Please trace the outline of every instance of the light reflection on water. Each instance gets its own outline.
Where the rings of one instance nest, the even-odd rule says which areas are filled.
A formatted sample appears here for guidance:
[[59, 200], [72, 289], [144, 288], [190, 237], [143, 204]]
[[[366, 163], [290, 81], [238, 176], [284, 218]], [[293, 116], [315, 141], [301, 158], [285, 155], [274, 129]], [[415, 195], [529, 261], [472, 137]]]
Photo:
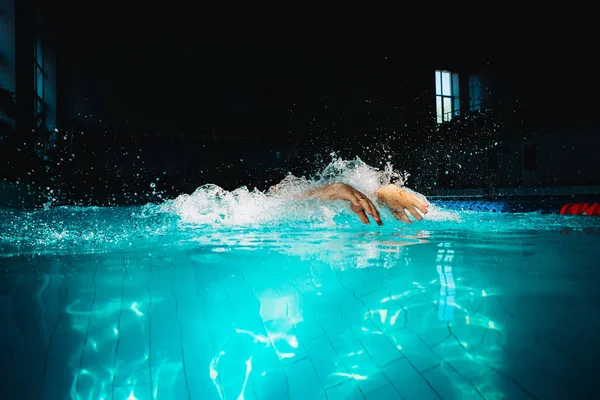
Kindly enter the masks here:
[[[451, 232], [433, 230], [333, 231], [325, 232], [213, 232], [145, 250], [123, 250], [101, 254], [25, 256], [2, 259], [0, 266], [3, 370], [5, 399], [14, 395], [73, 399], [286, 398], [358, 398], [383, 392], [414, 399], [426, 393], [444, 398], [490, 397], [527, 398], [550, 398], [577, 385], [584, 391], [577, 371], [591, 363], [598, 323], [585, 318], [599, 304], [596, 291], [598, 256], [588, 250], [598, 243], [597, 235], [562, 235], [553, 232], [489, 235], [469, 233], [467, 238]], [[540, 384], [539, 373], [562, 377]]]

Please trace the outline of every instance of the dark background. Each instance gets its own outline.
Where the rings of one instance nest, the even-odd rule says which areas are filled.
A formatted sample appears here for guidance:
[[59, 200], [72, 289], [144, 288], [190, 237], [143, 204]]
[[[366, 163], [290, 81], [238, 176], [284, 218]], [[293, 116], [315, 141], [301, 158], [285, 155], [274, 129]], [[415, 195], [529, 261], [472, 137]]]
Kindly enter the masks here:
[[[398, 169], [411, 172], [410, 186], [429, 194], [443, 189], [546, 186], [587, 186], [600, 184], [595, 155], [598, 149], [598, 82], [592, 36], [556, 28], [522, 31], [477, 27], [454, 20], [454, 27], [400, 23], [378, 32], [377, 21], [352, 20], [343, 28], [336, 19], [316, 24], [312, 19], [273, 17], [232, 19], [194, 5], [182, 7], [63, 2], [42, 5], [57, 42], [58, 136], [55, 151], [74, 156], [56, 169], [54, 183], [73, 201], [108, 203], [138, 201], [131, 194], [147, 192], [151, 181], [169, 196], [191, 191], [205, 182], [215, 183], [229, 189], [244, 185], [265, 189], [289, 172], [301, 175], [314, 174], [329, 161], [332, 150], [347, 159], [357, 156], [376, 167], [390, 160]], [[465, 113], [448, 124], [435, 124], [433, 72], [438, 69], [481, 76], [486, 99], [485, 111], [475, 117]]]

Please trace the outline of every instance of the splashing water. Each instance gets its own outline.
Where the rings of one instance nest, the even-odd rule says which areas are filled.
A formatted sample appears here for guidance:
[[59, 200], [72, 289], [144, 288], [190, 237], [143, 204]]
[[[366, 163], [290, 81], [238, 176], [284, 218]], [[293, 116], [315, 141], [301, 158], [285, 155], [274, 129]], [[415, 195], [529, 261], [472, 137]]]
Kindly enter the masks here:
[[159, 209], [165, 212], [178, 215], [184, 223], [190, 223], [198, 225], [208, 225], [212, 227], [227, 226], [232, 227], [265, 225], [269, 226], [278, 225], [296, 226], [308, 223], [310, 227], [319, 226], [333, 226], [335, 217], [344, 212], [342, 206], [332, 204], [315, 206], [313, 202], [298, 201], [299, 197], [310, 189], [329, 183], [342, 182], [349, 184], [368, 195], [372, 195], [376, 189], [393, 181], [403, 185], [406, 176], [393, 171], [392, 166], [388, 165], [381, 171], [369, 166], [359, 159], [347, 161], [338, 158], [333, 160], [314, 180], [288, 175], [278, 184], [272, 187], [267, 193], [242, 187], [230, 192], [212, 184], [202, 186], [190, 195], [182, 195], [161, 205]]
[[[289, 175], [265, 192], [241, 187], [230, 192], [214, 184], [203, 185], [191, 194], [184, 194], [160, 204], [150, 204], [140, 207], [80, 207], [66, 206], [32, 211], [0, 210], [0, 256], [4, 257], [27, 253], [108, 251], [132, 246], [145, 247], [196, 240], [204, 235], [217, 233], [224, 239], [233, 233], [244, 234], [251, 232], [327, 231], [333, 229], [337, 231], [368, 230], [441, 230], [466, 228], [482, 230], [557, 229], [569, 224], [581, 228], [581, 221], [559, 217], [530, 215], [527, 221], [508, 215], [485, 215], [481, 213], [457, 212], [438, 209], [433, 204], [425, 220], [411, 226], [400, 223], [385, 208], [379, 207], [385, 226], [362, 225], [344, 202], [325, 202], [298, 199], [308, 190], [331, 182], [343, 182], [351, 185], [371, 197], [378, 187], [391, 183], [404, 185], [409, 175], [395, 171], [390, 163], [382, 170], [369, 166], [360, 159], [348, 160], [334, 158], [316, 177], [309, 179]], [[593, 223], [588, 219], [584, 224]]]

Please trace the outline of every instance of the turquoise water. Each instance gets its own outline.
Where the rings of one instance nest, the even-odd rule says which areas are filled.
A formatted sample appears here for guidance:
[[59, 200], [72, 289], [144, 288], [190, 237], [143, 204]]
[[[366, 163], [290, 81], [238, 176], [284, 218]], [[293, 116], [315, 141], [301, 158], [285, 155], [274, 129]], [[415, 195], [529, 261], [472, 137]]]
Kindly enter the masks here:
[[210, 185], [166, 203], [133, 208], [56, 207], [37, 211], [0, 210], [0, 361], [2, 366], [0, 399], [396, 399], [480, 399], [541, 399], [589, 397], [596, 391], [594, 378], [600, 321], [596, 316], [600, 301], [600, 219], [591, 217], [527, 214], [502, 214], [442, 211], [433, 207], [426, 220], [408, 226], [397, 222], [383, 209], [384, 226], [362, 225], [344, 204], [297, 201], [242, 189], [231, 193]]
[[529, 214], [444, 213], [433, 209], [431, 219], [408, 226], [395, 223], [384, 213], [385, 226], [363, 226], [341, 207], [322, 205], [337, 214], [326, 225], [312, 221], [250, 226], [190, 224], [177, 215], [144, 208], [61, 208], [31, 212], [0, 211], [3, 232], [0, 247], [0, 300], [2, 379], [2, 398], [95, 399], [243, 399], [536, 398], [561, 398], [594, 389], [594, 380], [589, 380], [598, 350], [599, 263], [600, 225], [595, 218]]

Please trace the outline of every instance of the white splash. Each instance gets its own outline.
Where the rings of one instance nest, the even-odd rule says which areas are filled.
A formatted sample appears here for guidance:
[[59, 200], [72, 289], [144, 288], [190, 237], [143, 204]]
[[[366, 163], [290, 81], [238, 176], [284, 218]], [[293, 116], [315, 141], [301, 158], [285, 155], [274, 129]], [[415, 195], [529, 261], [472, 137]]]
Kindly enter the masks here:
[[[311, 189], [328, 183], [341, 182], [349, 184], [373, 199], [375, 191], [380, 187], [392, 183], [404, 185], [409, 175], [395, 171], [390, 163], [381, 170], [370, 166], [358, 158], [351, 160], [344, 160], [333, 155], [333, 159], [327, 167], [311, 180], [291, 174], [265, 192], [256, 189], [250, 190], [246, 187], [241, 187], [231, 192], [213, 184], [203, 185], [191, 194], [183, 194], [173, 200], [163, 203], [160, 207], [162, 211], [175, 214], [181, 218], [182, 222], [196, 225], [221, 226], [259, 226], [301, 223], [313, 227], [336, 227], [336, 218], [352, 215], [347, 205], [342, 202], [319, 203], [303, 200], [303, 196]], [[447, 219], [448, 215], [442, 216], [437, 210], [433, 213], [441, 219]]]

